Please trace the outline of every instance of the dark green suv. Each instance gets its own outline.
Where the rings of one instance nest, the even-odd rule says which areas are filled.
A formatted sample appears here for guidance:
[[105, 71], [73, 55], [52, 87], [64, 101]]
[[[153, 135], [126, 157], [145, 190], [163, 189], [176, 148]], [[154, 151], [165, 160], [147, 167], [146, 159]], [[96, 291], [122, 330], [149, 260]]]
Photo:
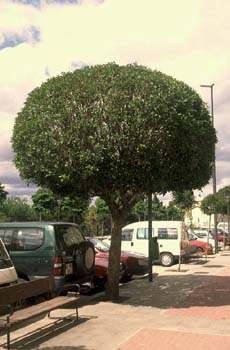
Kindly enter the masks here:
[[91, 282], [93, 278], [95, 255], [93, 244], [86, 240], [76, 224], [69, 223], [49, 222], [20, 222], [16, 223], [0, 223], [0, 237], [4, 243], [11, 257], [19, 277], [28, 280], [35, 276], [53, 276], [57, 293], [61, 293], [70, 290], [74, 290], [75, 286], [81, 285], [87, 282]]

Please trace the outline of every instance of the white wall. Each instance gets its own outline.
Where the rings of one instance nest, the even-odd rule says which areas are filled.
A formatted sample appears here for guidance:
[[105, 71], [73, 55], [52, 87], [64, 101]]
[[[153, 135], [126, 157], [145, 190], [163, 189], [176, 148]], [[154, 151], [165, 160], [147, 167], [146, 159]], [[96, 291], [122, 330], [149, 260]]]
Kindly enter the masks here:
[[[197, 208], [192, 209], [190, 213], [186, 214], [185, 219], [185, 221], [186, 225], [190, 226], [191, 223], [194, 228], [196, 227], [199, 228], [208, 228], [209, 226], [209, 222], [210, 216], [207, 215], [203, 213], [199, 207], [195, 207]], [[210, 227], [214, 227], [214, 215], [211, 215], [211, 218]]]

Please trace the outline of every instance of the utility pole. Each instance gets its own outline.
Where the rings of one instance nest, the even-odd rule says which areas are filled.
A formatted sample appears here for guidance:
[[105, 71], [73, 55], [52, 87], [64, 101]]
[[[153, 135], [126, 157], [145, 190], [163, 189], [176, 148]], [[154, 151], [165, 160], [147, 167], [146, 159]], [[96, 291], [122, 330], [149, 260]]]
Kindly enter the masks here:
[[153, 258], [152, 253], [153, 249], [152, 232], [152, 193], [149, 193], [148, 196], [148, 268], [149, 282], [152, 282], [152, 264]]

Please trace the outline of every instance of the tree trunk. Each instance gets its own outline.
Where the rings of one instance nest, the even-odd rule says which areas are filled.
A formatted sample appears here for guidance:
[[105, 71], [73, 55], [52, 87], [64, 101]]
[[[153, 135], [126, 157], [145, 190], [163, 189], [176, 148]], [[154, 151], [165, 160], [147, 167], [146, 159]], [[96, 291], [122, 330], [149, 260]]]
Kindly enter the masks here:
[[111, 243], [109, 259], [108, 276], [105, 295], [105, 299], [108, 300], [114, 301], [118, 301], [119, 297], [119, 288], [120, 268], [120, 264], [121, 242], [121, 232], [123, 224], [122, 221], [117, 215], [113, 215], [113, 213], [112, 212], [113, 224], [111, 239]]

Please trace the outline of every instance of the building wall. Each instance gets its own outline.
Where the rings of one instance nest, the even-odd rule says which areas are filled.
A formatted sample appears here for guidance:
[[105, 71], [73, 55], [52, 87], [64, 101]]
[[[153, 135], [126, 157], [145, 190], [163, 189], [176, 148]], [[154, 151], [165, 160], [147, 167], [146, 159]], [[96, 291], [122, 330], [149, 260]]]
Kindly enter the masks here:
[[[190, 212], [186, 214], [185, 218], [185, 222], [188, 226], [192, 225], [192, 227], [197, 228], [208, 228], [209, 226], [209, 224], [210, 216], [203, 213], [199, 207], [195, 207], [195, 208], [190, 211]], [[210, 227], [214, 227], [214, 215], [211, 215]]]

